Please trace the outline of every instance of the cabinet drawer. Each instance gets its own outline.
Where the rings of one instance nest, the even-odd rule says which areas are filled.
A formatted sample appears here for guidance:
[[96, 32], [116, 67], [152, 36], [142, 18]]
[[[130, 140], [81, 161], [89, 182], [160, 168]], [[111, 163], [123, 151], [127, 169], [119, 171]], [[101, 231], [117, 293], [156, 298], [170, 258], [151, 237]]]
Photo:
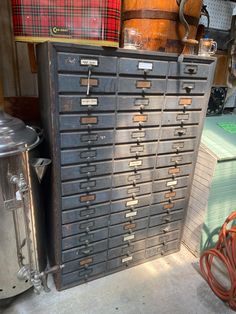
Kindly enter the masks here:
[[138, 156], [156, 155], [157, 149], [157, 143], [153, 142], [151, 143], [141, 143], [137, 144], [135, 143], [127, 145], [116, 145], [115, 148], [115, 154], [114, 152], [115, 158], [135, 157]]
[[153, 184], [153, 192], [156, 192], [168, 190], [178, 188], [185, 187], [188, 185], [189, 177], [182, 177], [178, 178], [171, 179], [173, 178], [171, 178], [167, 180], [155, 181]]
[[96, 111], [96, 112], [105, 111], [115, 111], [116, 107], [116, 100], [115, 96], [105, 96], [89, 97], [85, 97], [74, 95], [63, 95], [59, 96], [59, 109], [60, 113], [81, 112], [87, 112], [85, 113], [91, 112], [89, 113]]
[[112, 164], [111, 160], [106, 162], [94, 163], [90, 163], [88, 166], [83, 164], [79, 165], [67, 166], [63, 166], [61, 169], [61, 174], [62, 180], [71, 180], [80, 178], [91, 177], [102, 175], [111, 174], [112, 172]]
[[65, 74], [59, 74], [58, 77], [58, 92], [61, 93], [82, 93], [86, 95], [88, 90], [88, 85], [90, 86], [89, 91], [89, 95], [92, 95], [98, 93], [115, 93], [117, 89], [117, 82], [116, 78], [112, 77], [92, 76], [89, 80], [88, 76], [83, 75], [83, 76], [79, 75]]
[[173, 200], [181, 198], [185, 198], [187, 194], [187, 188], [180, 188], [182, 189], [177, 189], [172, 192], [170, 191], [155, 193], [153, 193], [152, 198], [152, 204], [164, 202], [169, 200]]
[[108, 244], [108, 239], [101, 241], [87, 245], [83, 245], [75, 248], [63, 251], [62, 252], [62, 261], [63, 263], [68, 261], [80, 258], [85, 258], [92, 254], [93, 254], [107, 250]]
[[76, 234], [87, 232], [101, 228], [108, 227], [108, 217], [106, 216], [104, 217], [96, 217], [96, 219], [91, 219], [79, 222], [69, 223], [71, 224], [66, 224], [62, 226], [62, 236], [65, 237], [70, 236]]
[[108, 259], [111, 259], [125, 255], [128, 255], [135, 252], [145, 249], [145, 244], [146, 240], [141, 240], [128, 245], [129, 244], [123, 245], [125, 246], [115, 248], [108, 250]]
[[173, 253], [179, 250], [180, 248], [180, 244], [181, 244], [179, 240], [175, 240], [175, 241], [170, 242], [166, 244], [161, 245], [150, 248], [149, 247], [146, 251], [146, 258], [150, 258], [156, 256], [164, 256], [168, 254]]
[[127, 210], [119, 213], [113, 214], [110, 217], [110, 224], [112, 225], [127, 222], [131, 222], [135, 220], [149, 216], [149, 207], [145, 207], [134, 210]]
[[71, 222], [79, 221], [83, 220], [97, 217], [102, 216], [108, 215], [110, 212], [110, 204], [108, 203], [106, 204], [99, 205], [93, 206], [89, 206], [81, 208], [79, 208], [71, 210], [63, 211], [62, 214], [62, 224], [73, 223]]
[[148, 76], [161, 76], [165, 77], [167, 75], [168, 69], [168, 62], [163, 61], [147, 60], [142, 60], [127, 58], [121, 58], [119, 61], [119, 73], [122, 74], [128, 74], [128, 75], [132, 74], [144, 76], [150, 77]]
[[167, 110], [177, 110], [175, 109], [182, 110], [186, 110], [186, 111], [190, 110], [199, 109], [199, 110], [204, 108], [206, 104], [206, 98], [201, 96], [185, 97], [187, 96], [180, 97], [172, 96], [168, 96], [165, 98], [165, 102], [164, 109]]
[[142, 219], [136, 220], [133, 222], [127, 222], [122, 224], [110, 226], [109, 231], [109, 236], [112, 237], [129, 232], [134, 232], [138, 230], [147, 228], [148, 226], [148, 217]]
[[195, 149], [197, 141], [194, 139], [186, 140], [182, 139], [184, 140], [180, 140], [164, 141], [159, 143], [158, 150], [158, 154], [170, 153], [173, 152], [178, 153], [186, 151], [191, 151]]
[[164, 234], [166, 235], [173, 231], [178, 230], [180, 230], [183, 226], [183, 221], [181, 220], [173, 222], [160, 225], [148, 229], [148, 237], [156, 236], [157, 235]]
[[207, 79], [209, 74], [210, 67], [204, 64], [197, 64], [181, 62], [181, 63], [174, 62], [170, 62], [169, 71], [168, 77], [181, 77], [198, 78], [202, 78]]
[[71, 273], [69, 272], [76, 271], [86, 269], [88, 269], [88, 267], [92, 267], [95, 264], [102, 263], [100, 262], [105, 262], [107, 257], [107, 252], [101, 252], [101, 253], [80, 259], [64, 263], [64, 266], [62, 270], [62, 274]]
[[113, 73], [115, 74], [117, 70], [117, 57], [92, 55], [86, 54], [68, 53], [58, 52], [57, 57], [58, 71], [81, 72], [83, 72], [88, 73], [89, 69], [94, 73]]
[[131, 96], [119, 96], [118, 99], [117, 110], [120, 111], [137, 111], [156, 110], [162, 110], [164, 102], [164, 96], [155, 96], [141, 97], [135, 96], [137, 97]]
[[153, 227], [159, 225], [172, 222], [178, 220], [180, 220], [184, 218], [184, 212], [183, 210], [179, 210], [179, 211], [174, 212], [170, 214], [166, 214], [151, 216], [150, 218], [149, 227]]
[[[195, 112], [189, 111], [189, 112], [182, 113], [184, 112], [164, 112], [162, 118], [162, 124], [163, 126], [168, 125], [179, 125], [182, 123], [184, 124], [182, 125], [189, 124], [198, 124], [201, 120], [202, 115], [201, 112]], [[183, 127], [181, 131], [181, 132], [184, 131], [184, 127]]]
[[[192, 164], [187, 164], [189, 165], [181, 165], [173, 167], [162, 168], [156, 169], [154, 176], [154, 180], [156, 180], [166, 178], [170, 178], [189, 175], [193, 170]], [[171, 181], [170, 179], [169, 181]], [[157, 182], [156, 184], [158, 184]]]
[[116, 188], [112, 189], [112, 200], [120, 199], [124, 198], [135, 197], [137, 196], [151, 193], [152, 187], [152, 183], [150, 182], [151, 183], [146, 183], [138, 184], [135, 186], [129, 186]]
[[119, 113], [117, 115], [117, 120], [116, 125], [118, 128], [121, 127], [129, 127], [148, 126], [156, 126], [160, 125], [161, 119], [161, 112], [155, 113], [149, 113], [145, 112], [145, 113]]
[[142, 207], [149, 205], [150, 201], [150, 195], [138, 196], [134, 198], [136, 199], [130, 198], [117, 201], [112, 201], [111, 206], [111, 213], [119, 212], [130, 209], [136, 210], [137, 208]]
[[125, 255], [115, 259], [111, 260], [110, 259], [107, 263], [107, 268], [108, 270], [112, 270], [116, 268], [122, 267], [126, 267], [133, 264], [134, 263], [139, 261], [143, 259], [145, 259], [145, 251], [143, 250], [144, 251], [136, 252], [134, 253], [129, 256]]
[[116, 160], [114, 164], [114, 173], [124, 172], [126, 171], [139, 170], [153, 168], [155, 164], [156, 160], [155, 156], [152, 156], [148, 157], [143, 157], [130, 159], [122, 160]]
[[181, 234], [180, 231], [173, 231], [166, 235], [162, 235], [156, 236], [149, 238], [147, 238], [146, 245], [147, 247], [151, 247], [156, 246], [162, 244], [167, 244], [167, 242], [168, 242], [179, 239]]
[[138, 183], [152, 181], [153, 173], [153, 171], [138, 171], [140, 172], [136, 174], [130, 173], [128, 173], [116, 175], [113, 176], [112, 185], [114, 187], [115, 187], [134, 184], [132, 185], [134, 186]]
[[[190, 126], [184, 125], [181, 127], [182, 126], [174, 127], [162, 127], [160, 139], [161, 138], [162, 140], [167, 139], [179, 139], [184, 138], [197, 137], [199, 133], [199, 126]], [[166, 119], [170, 119], [167, 121], [170, 121], [171, 117], [170, 117]]]
[[60, 130], [62, 131], [81, 130], [102, 129], [112, 129], [114, 128], [115, 120], [115, 116], [111, 114], [103, 115], [99, 114], [87, 115], [72, 115], [64, 114], [60, 116]]
[[150, 207], [150, 215], [156, 215], [166, 213], [170, 213], [174, 211], [182, 209], [186, 209], [187, 203], [187, 201], [182, 199], [178, 200], [172, 200], [171, 202], [167, 201], [164, 203], [152, 205]]
[[79, 163], [93, 162], [94, 161], [108, 160], [113, 158], [113, 146], [109, 146], [111, 147], [99, 147], [75, 149], [61, 151], [61, 164], [63, 165], [67, 165]]
[[78, 246], [82, 245], [87, 244], [105, 239], [108, 237], [108, 228], [104, 228], [106, 229], [95, 230], [97, 231], [92, 231], [88, 233], [80, 233], [82, 234], [72, 236], [62, 239], [62, 249], [64, 250], [72, 248]]
[[177, 154], [174, 154], [161, 156], [157, 156], [157, 160], [156, 167], [174, 166], [175, 166], [183, 164], [192, 163], [194, 159], [193, 153], [181, 153]]
[[142, 143], [148, 141], [157, 141], [157, 140], [159, 136], [159, 128], [146, 128], [140, 130], [134, 129], [120, 130], [116, 130], [115, 137], [115, 143], [131, 143], [133, 142], [138, 143]]
[[106, 268], [106, 263], [100, 263], [95, 266], [91, 267], [89, 267], [86, 269], [81, 270], [77, 271], [62, 275], [62, 286], [73, 285], [79, 284], [87, 281], [88, 280], [93, 279], [93, 277], [97, 276], [105, 272]]
[[124, 235], [120, 235], [112, 238], [109, 238], [109, 243], [108, 241], [109, 248], [118, 247], [116, 246], [126, 245], [130, 243], [145, 239], [147, 235], [147, 229], [144, 229], [131, 233], [128, 233]]
[[196, 80], [198, 81], [192, 80], [180, 80], [168, 79], [167, 84], [167, 94], [180, 94], [187, 95], [196, 94], [203, 95], [208, 87], [208, 85], [206, 81], [202, 80]]
[[164, 79], [152, 79], [146, 78], [148, 79], [136, 78], [121, 78], [120, 76], [119, 81], [119, 93], [125, 93], [129, 94], [138, 93], [146, 95], [151, 94], [164, 94], [165, 92], [166, 84], [166, 80]]

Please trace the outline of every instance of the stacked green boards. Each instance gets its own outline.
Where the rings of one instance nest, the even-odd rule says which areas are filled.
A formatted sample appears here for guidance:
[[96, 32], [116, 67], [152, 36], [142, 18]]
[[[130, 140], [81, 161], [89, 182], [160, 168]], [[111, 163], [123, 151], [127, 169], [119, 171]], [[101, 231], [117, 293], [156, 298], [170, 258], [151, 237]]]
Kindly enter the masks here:
[[183, 239], [184, 244], [198, 257], [204, 249], [214, 246], [217, 240], [218, 232], [227, 217], [231, 212], [236, 210], [236, 115], [225, 115], [216, 117], [209, 117], [206, 119], [196, 166], [190, 198]]

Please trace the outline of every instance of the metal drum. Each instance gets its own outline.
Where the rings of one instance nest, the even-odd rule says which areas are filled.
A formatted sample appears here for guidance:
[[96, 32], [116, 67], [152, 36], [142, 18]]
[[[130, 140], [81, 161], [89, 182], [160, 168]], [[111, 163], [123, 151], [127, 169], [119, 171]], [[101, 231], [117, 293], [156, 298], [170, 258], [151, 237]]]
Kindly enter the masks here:
[[44, 238], [45, 234], [44, 229], [44, 219], [43, 208], [40, 195], [40, 184], [46, 169], [51, 161], [47, 159], [40, 158], [37, 148], [40, 143], [40, 137], [34, 129], [24, 124], [21, 120], [12, 117], [6, 114], [0, 108], [0, 229], [1, 233], [0, 240], [0, 299], [12, 297], [28, 289], [33, 285], [36, 292], [40, 292], [43, 283], [46, 288], [46, 272], [45, 271], [47, 263]]

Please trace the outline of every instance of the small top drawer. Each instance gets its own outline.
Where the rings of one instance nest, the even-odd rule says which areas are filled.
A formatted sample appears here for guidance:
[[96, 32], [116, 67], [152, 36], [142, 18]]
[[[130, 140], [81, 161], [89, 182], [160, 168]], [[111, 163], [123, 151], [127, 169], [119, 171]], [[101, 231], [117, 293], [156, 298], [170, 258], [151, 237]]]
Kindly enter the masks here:
[[168, 62], [161, 61], [147, 60], [142, 60], [125, 58], [121, 58], [120, 60], [119, 67], [119, 73], [122, 74], [132, 74], [145, 76], [161, 76], [165, 77], [167, 75], [168, 69]]
[[82, 55], [74, 53], [65, 53], [59, 52], [57, 56], [58, 56], [58, 71], [81, 72], [88, 72], [90, 68], [90, 70], [95, 73], [116, 73], [117, 67], [117, 59], [118, 58], [109, 56], [110, 57], [100, 56], [86, 55]]
[[169, 73], [169, 77], [181, 77], [200, 78], [208, 78], [209, 72], [209, 66], [204, 64], [184, 63], [185, 62], [182, 63], [170, 62]]

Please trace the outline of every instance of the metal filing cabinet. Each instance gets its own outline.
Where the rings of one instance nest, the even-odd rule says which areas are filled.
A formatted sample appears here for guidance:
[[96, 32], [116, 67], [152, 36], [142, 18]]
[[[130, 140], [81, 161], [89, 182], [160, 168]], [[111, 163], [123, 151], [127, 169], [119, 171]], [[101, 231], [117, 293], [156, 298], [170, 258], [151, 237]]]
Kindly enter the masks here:
[[53, 264], [64, 264], [64, 268], [55, 275], [56, 287], [62, 289], [76, 285], [179, 250], [194, 167], [204, 118], [210, 93], [215, 64], [214, 59], [194, 56], [186, 56], [181, 60], [177, 55], [148, 52], [141, 52], [61, 44], [46, 43], [38, 46], [39, 80], [42, 115], [46, 138], [47, 148], [53, 163], [49, 193], [50, 207], [48, 211], [50, 218], [50, 258]]

